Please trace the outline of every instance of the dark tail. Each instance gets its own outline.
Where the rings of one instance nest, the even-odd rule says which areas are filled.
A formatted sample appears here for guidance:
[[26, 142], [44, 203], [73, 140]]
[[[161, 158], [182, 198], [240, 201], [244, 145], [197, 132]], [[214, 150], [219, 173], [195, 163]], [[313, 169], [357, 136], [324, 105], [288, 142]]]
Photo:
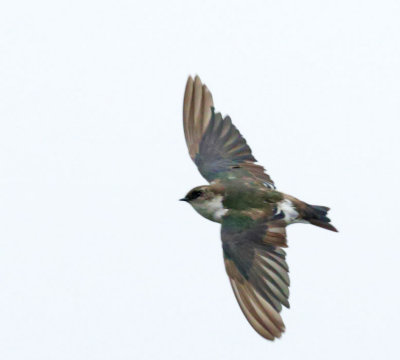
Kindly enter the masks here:
[[304, 215], [303, 219], [309, 222], [314, 225], [318, 226], [325, 229], [337, 232], [338, 230], [332, 225], [330, 223], [331, 220], [327, 217], [327, 214], [330, 209], [328, 207], [322, 206], [312, 205], [308, 205]]

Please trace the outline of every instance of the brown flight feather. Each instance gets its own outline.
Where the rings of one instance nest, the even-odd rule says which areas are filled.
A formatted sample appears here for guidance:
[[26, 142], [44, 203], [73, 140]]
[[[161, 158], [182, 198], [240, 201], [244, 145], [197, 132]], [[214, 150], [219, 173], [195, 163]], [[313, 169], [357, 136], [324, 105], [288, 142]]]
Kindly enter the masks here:
[[194, 160], [199, 150], [199, 145], [202, 137], [208, 125], [211, 118], [211, 107], [213, 107], [213, 100], [212, 95], [206, 86], [201, 83], [200, 79], [197, 75], [194, 80], [190, 77], [188, 78], [185, 90], [184, 98], [183, 113], [184, 133], [190, 156]]

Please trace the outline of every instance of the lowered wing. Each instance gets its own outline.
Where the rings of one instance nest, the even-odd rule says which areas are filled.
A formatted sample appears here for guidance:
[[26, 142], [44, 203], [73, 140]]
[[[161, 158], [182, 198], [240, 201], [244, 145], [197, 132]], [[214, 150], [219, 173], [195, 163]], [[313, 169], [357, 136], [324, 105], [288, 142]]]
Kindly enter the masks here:
[[233, 290], [237, 300], [245, 316], [254, 329], [262, 336], [267, 339], [272, 340], [279, 338], [284, 331], [285, 327], [280, 314], [282, 306], [289, 307], [289, 284], [288, 267], [285, 259], [287, 254], [280, 247], [286, 245], [286, 234], [284, 225], [279, 222], [269, 222], [261, 219], [257, 220], [239, 214], [237, 215], [228, 215], [223, 218], [221, 232], [225, 266]]

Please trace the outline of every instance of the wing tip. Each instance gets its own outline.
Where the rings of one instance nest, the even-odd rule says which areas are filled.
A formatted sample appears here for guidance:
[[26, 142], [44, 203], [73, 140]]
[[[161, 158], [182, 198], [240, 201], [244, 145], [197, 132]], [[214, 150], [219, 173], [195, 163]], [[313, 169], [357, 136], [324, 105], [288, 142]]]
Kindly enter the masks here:
[[196, 74], [194, 77], [190, 75], [188, 76], [185, 89], [183, 105], [183, 117], [184, 133], [190, 156], [194, 160], [199, 147], [202, 137], [209, 123], [211, 116], [211, 108], [213, 105], [213, 100], [212, 95], [206, 85], [202, 83], [200, 77]]
[[243, 313], [250, 324], [259, 335], [268, 340], [273, 341], [277, 338], [280, 338], [285, 331], [285, 326], [279, 312], [273, 309], [272, 305], [265, 300], [251, 285], [244, 280], [237, 268], [231, 260], [225, 259], [225, 264], [226, 268], [234, 294]]

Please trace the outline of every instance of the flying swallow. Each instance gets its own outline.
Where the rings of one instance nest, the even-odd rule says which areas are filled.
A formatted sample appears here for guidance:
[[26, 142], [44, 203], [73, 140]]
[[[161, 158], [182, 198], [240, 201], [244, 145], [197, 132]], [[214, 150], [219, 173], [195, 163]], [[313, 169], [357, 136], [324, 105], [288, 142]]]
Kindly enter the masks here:
[[207, 219], [221, 224], [221, 237], [225, 267], [234, 293], [242, 311], [255, 331], [268, 340], [273, 340], [280, 337], [285, 329], [280, 313], [283, 305], [289, 309], [289, 271], [284, 250], [287, 246], [286, 226], [296, 223], [312, 224], [331, 231], [337, 231], [327, 216], [329, 207], [310, 205], [294, 197], [278, 191], [270, 177], [262, 166], [258, 164], [244, 138], [233, 124], [229, 116], [224, 117], [219, 113], [215, 113], [212, 95], [197, 75], [194, 80], [189, 76], [185, 89], [183, 109], [183, 121], [185, 137], [190, 156], [209, 185], [198, 186], [189, 191], [182, 201], [186, 201], [201, 215]]

